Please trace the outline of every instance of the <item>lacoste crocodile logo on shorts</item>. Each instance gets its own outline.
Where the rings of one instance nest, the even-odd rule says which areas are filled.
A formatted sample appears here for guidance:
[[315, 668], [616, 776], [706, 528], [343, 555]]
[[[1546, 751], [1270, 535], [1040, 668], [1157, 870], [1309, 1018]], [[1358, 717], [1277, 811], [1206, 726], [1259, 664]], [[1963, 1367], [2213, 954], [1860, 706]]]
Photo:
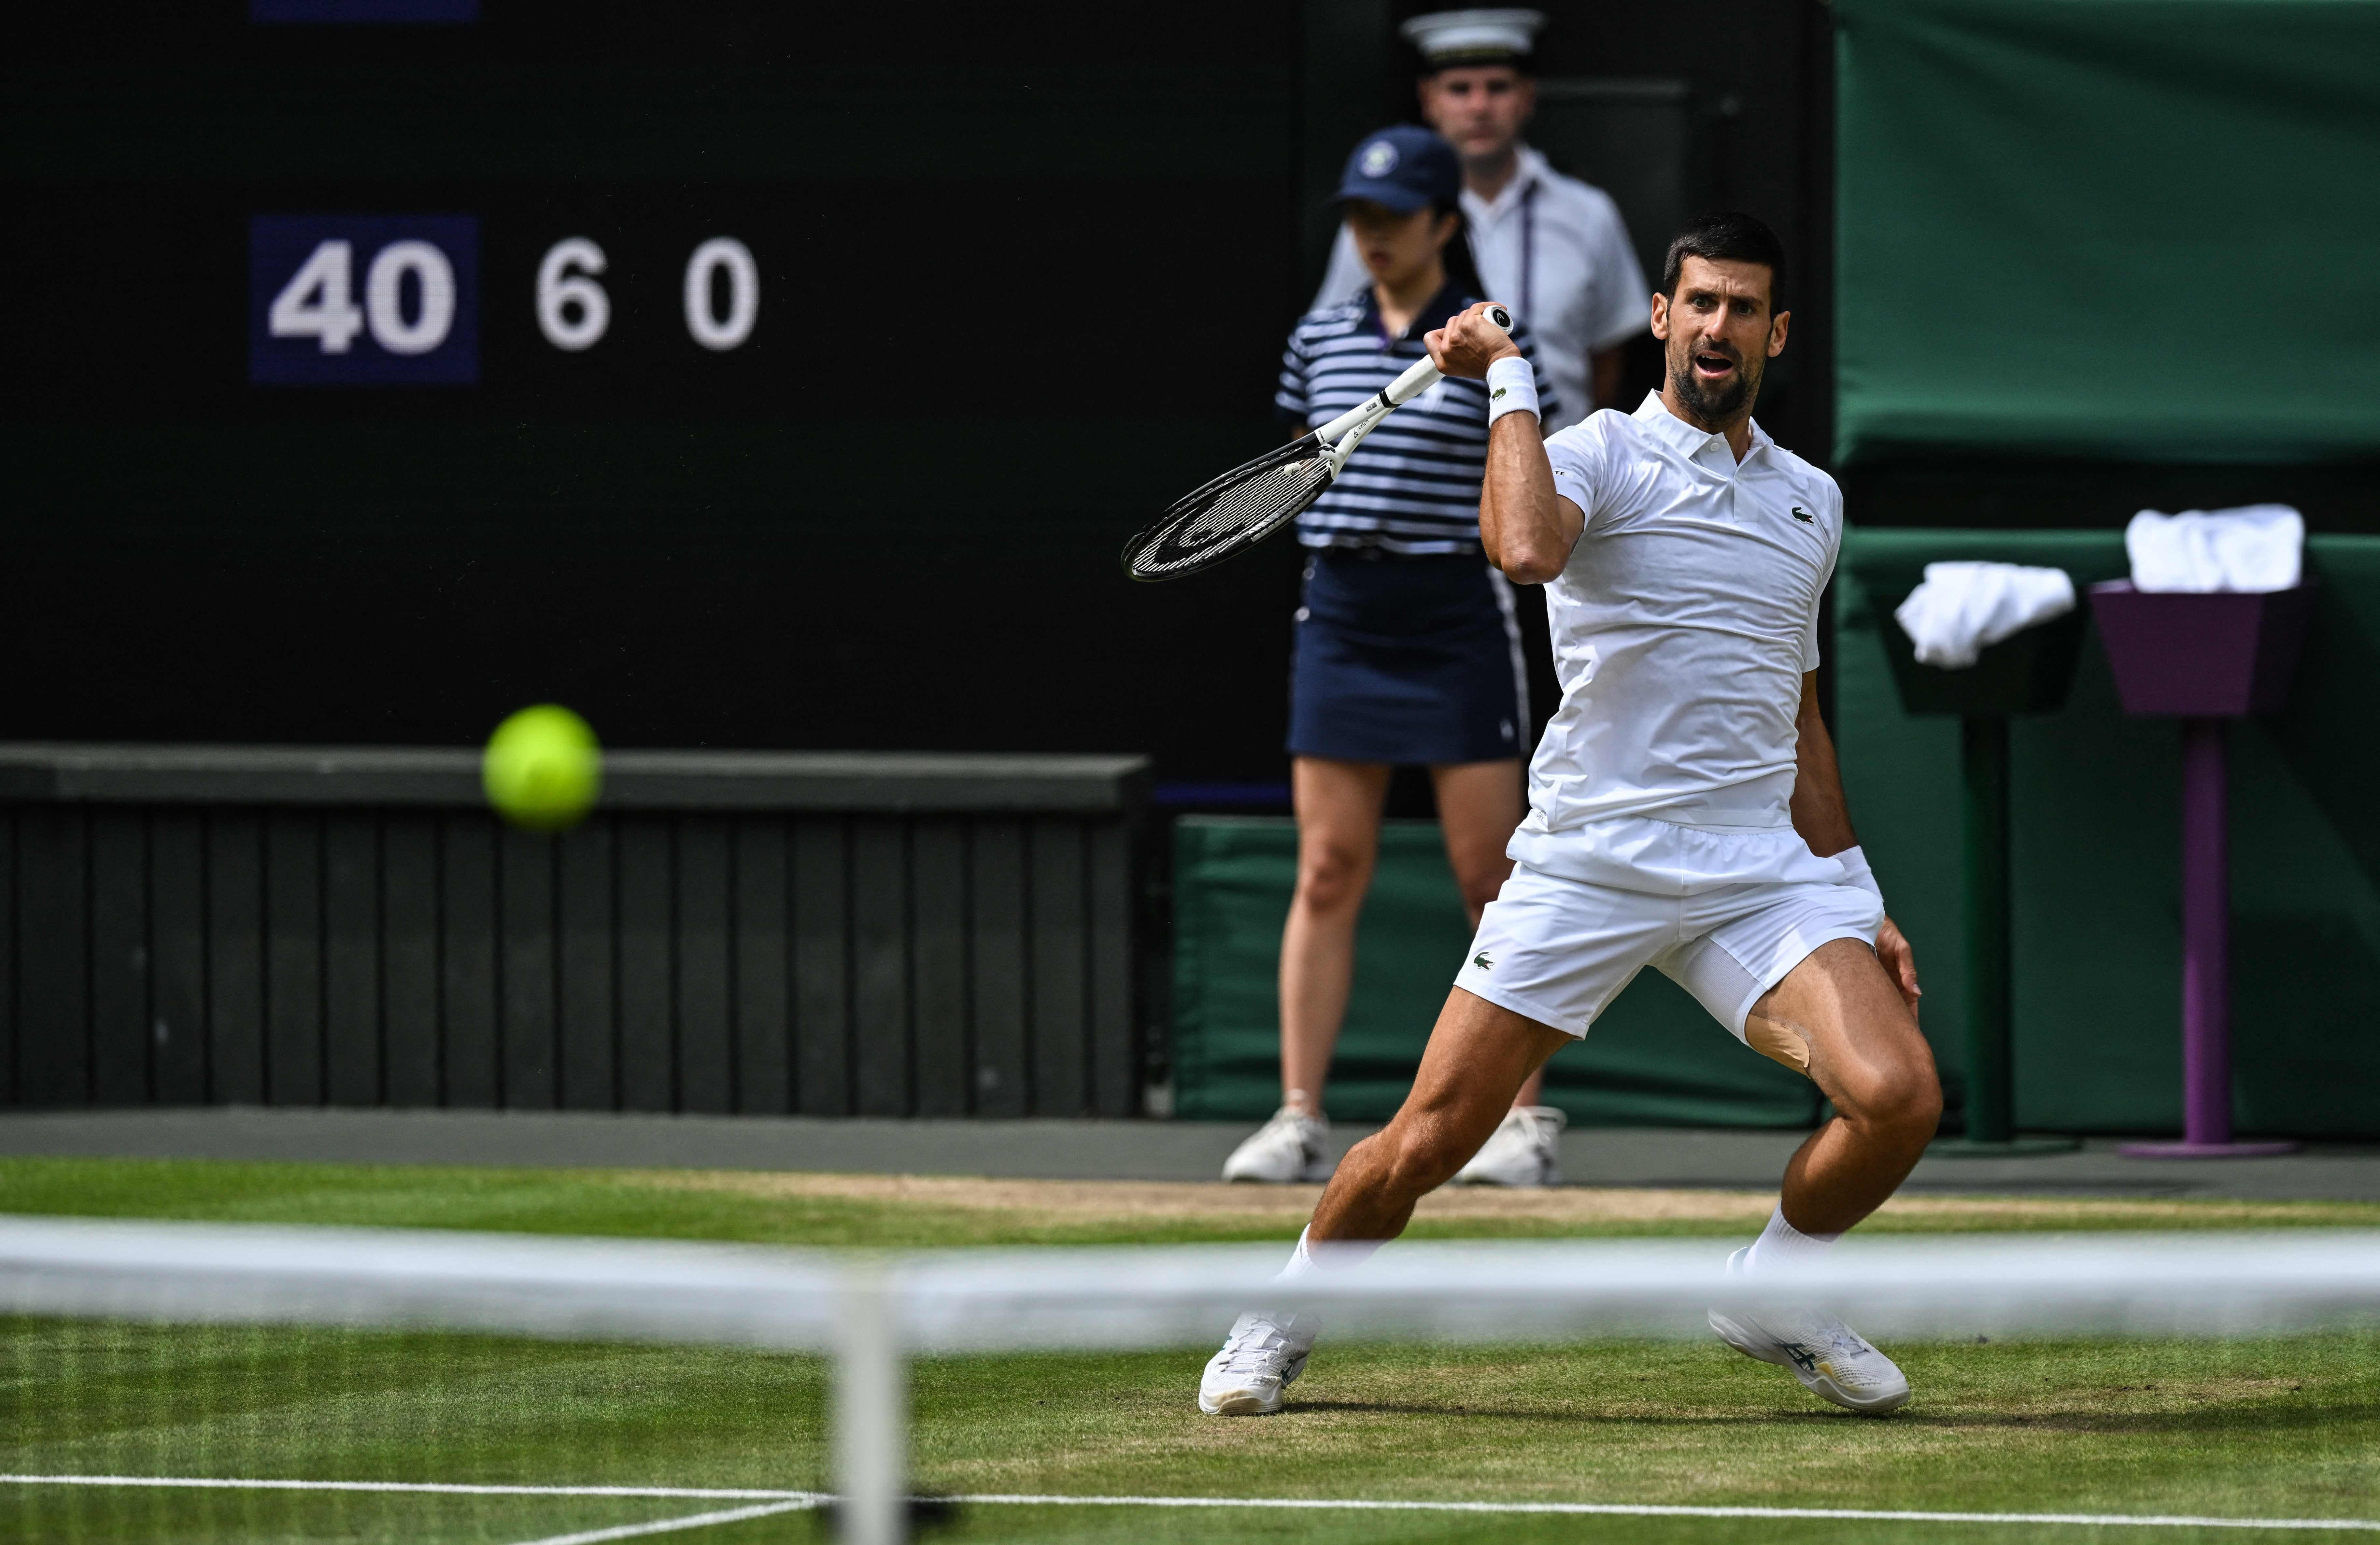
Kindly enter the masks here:
[[1485, 950], [1475, 955], [1471, 963], [1475, 968], [1485, 971], [1493, 970], [1493, 961]]
[[1815, 517], [1799, 505], [1793, 505], [1791, 512], [1793, 518], [1804, 524], [1810, 524], [1815, 522]]

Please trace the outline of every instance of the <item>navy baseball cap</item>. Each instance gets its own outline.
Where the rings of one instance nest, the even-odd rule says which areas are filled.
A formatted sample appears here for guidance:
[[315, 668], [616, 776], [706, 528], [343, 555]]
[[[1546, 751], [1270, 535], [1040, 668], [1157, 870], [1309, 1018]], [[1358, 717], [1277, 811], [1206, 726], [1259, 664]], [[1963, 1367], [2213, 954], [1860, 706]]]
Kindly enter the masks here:
[[1454, 203], [1462, 189], [1462, 174], [1457, 153], [1451, 144], [1431, 129], [1402, 124], [1365, 136], [1348, 160], [1335, 201], [1366, 200], [1406, 213], [1435, 202]]

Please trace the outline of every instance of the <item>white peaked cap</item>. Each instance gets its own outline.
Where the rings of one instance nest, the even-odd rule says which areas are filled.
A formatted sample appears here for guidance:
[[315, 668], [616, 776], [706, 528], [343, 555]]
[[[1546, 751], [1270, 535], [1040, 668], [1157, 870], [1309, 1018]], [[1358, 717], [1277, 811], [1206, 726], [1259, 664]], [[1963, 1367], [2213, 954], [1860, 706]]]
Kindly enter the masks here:
[[1485, 62], [1529, 55], [1536, 36], [1547, 18], [1543, 12], [1532, 9], [1472, 9], [1432, 13], [1415, 17], [1402, 23], [1400, 30], [1431, 65], [1446, 64], [1475, 56]]

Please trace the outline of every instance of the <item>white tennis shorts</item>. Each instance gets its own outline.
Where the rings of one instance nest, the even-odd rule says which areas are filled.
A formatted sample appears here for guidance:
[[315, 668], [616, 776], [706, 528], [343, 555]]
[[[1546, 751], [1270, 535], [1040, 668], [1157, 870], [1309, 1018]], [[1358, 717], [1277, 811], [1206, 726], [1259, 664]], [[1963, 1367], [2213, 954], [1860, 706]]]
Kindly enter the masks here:
[[1873, 947], [1885, 913], [1876, 894], [1854, 884], [1797, 880], [1719, 885], [1685, 894], [1654, 894], [1544, 872], [1522, 862], [1487, 908], [1455, 985], [1526, 1017], [1583, 1039], [1596, 1018], [1647, 965], [1681, 985], [1741, 1040], [1752, 1004], [1819, 946], [1835, 939], [1854, 939]]

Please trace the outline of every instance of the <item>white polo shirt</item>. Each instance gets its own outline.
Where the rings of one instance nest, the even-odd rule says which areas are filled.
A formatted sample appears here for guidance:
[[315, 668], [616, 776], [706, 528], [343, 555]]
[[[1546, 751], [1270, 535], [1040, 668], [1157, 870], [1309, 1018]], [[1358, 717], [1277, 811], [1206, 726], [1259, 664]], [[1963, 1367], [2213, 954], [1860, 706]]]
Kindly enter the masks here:
[[[1593, 406], [1590, 386], [1591, 357], [1648, 328], [1650, 291], [1616, 204], [1603, 190], [1553, 170], [1540, 152], [1521, 146], [1518, 171], [1491, 202], [1465, 189], [1461, 199], [1480, 277], [1493, 298], [1508, 303], [1536, 334], [1542, 372], [1560, 398], [1545, 423], [1548, 431], [1578, 422]], [[1351, 237], [1342, 225], [1312, 311], [1341, 303], [1369, 281]]]
[[[1607, 409], [1546, 441], [1558, 494], [1583, 512], [1585, 528], [1562, 572], [1545, 588], [1561, 700], [1530, 765], [1530, 812], [1514, 836], [1511, 856], [1533, 868], [1609, 882], [1610, 869], [1671, 862], [1656, 825], [1734, 829], [1775, 839], [1738, 880], [1813, 861], [1790, 822], [1803, 675], [1818, 665], [1817, 614], [1840, 549], [1843, 504], [1835, 481], [1753, 427], [1751, 448], [1739, 465], [1723, 436], [1703, 433], [1650, 395], [1633, 416]], [[1589, 861], [1578, 838], [1608, 851]]]

